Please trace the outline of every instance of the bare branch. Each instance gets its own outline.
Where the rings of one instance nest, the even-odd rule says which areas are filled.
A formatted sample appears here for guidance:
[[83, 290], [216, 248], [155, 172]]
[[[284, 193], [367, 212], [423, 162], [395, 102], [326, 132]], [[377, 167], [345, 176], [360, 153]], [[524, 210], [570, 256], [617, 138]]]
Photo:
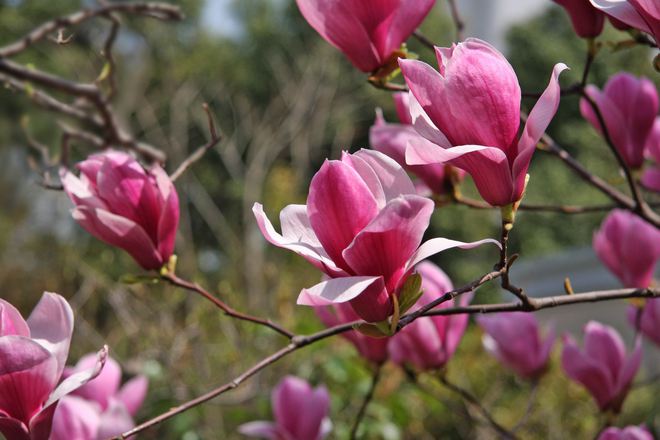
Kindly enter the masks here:
[[382, 364], [376, 364], [371, 381], [370, 386], [361, 404], [351, 429], [350, 438], [352, 440], [357, 439], [357, 432], [366, 412], [366, 410], [373, 397], [376, 388], [380, 379], [382, 370]]
[[456, 28], [456, 41], [463, 41], [463, 31], [465, 26], [463, 21], [460, 16], [455, 0], [448, 0], [449, 5], [452, 18]]

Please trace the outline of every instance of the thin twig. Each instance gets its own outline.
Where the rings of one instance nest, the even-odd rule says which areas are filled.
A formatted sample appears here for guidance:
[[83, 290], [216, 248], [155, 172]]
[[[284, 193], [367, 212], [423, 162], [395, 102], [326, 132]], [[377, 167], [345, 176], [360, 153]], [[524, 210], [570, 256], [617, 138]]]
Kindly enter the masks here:
[[502, 271], [500, 279], [502, 288], [512, 293], [524, 304], [529, 304], [529, 299], [523, 289], [512, 284], [509, 277], [510, 268], [516, 257], [515, 255], [509, 258], [508, 253], [508, 242], [512, 224], [506, 222], [503, 218], [501, 229], [501, 235], [500, 242], [501, 246], [500, 251], [500, 259], [496, 267], [498, 269]]
[[61, 29], [77, 25], [92, 18], [102, 15], [107, 15], [113, 12], [120, 12], [151, 17], [162, 20], [182, 20], [184, 16], [179, 7], [171, 4], [152, 2], [123, 3], [113, 3], [93, 9], [87, 9], [76, 12], [69, 15], [57, 18], [42, 24], [20, 39], [12, 43], [0, 48], [0, 58], [13, 56], [25, 50], [32, 45], [48, 36], [51, 33]]
[[424, 46], [430, 50], [435, 53], [435, 46], [433, 42], [427, 37], [418, 29], [413, 32], [413, 36]]
[[207, 115], [210, 138], [208, 142], [197, 149], [190, 156], [184, 160], [170, 176], [171, 181], [176, 181], [189, 167], [202, 158], [207, 151], [215, 146], [221, 140], [221, 136], [217, 132], [212, 114], [208, 105], [209, 104], [204, 103], [203, 108]]
[[295, 337], [294, 333], [290, 332], [279, 325], [267, 319], [260, 318], [237, 311], [196, 283], [190, 282], [180, 278], [174, 274], [169, 272], [161, 276], [162, 279], [175, 286], [197, 293], [211, 302], [220, 309], [227, 315], [233, 318], [250, 322], [267, 327], [284, 336], [289, 339]]
[[120, 25], [119, 17], [112, 13], [103, 14], [103, 17], [109, 20], [111, 24], [110, 30], [104, 44], [102, 54], [106, 61], [106, 64], [103, 69], [101, 75], [97, 81], [100, 82], [106, 78], [109, 85], [109, 90], [106, 96], [107, 101], [112, 99], [116, 93], [117, 88], [116, 83], [116, 76], [115, 72], [116, 68], [113, 52], [113, 47], [119, 31]]
[[453, 22], [454, 22], [456, 30], [456, 42], [463, 40], [464, 23], [460, 16], [455, 0], [448, 0], [448, 2]]
[[360, 425], [366, 412], [366, 410], [373, 397], [376, 388], [381, 376], [382, 368], [382, 364], [377, 364], [372, 377], [370, 386], [362, 402], [357, 414], [350, 433], [350, 440], [357, 440], [357, 433]]
[[537, 379], [532, 382], [527, 404], [525, 411], [523, 415], [515, 425], [511, 428], [511, 432], [515, 433], [523, 427], [529, 418], [532, 412], [538, 391], [539, 385], [539, 380]]
[[439, 377], [440, 382], [448, 389], [462, 397], [466, 401], [476, 408], [478, 411], [502, 438], [513, 440], [517, 439], [516, 435], [512, 432], [508, 430], [498, 423], [479, 401], [475, 396], [465, 389], [449, 381], [442, 373]]
[[[119, 436], [115, 437], [116, 440], [126, 439], [222, 394], [236, 388], [245, 380], [284, 357], [304, 347], [324, 339], [352, 330], [364, 321], [355, 321], [342, 324], [308, 335], [297, 335], [291, 338], [290, 344], [258, 362], [231, 381], [199, 397], [175, 407], [160, 415], [141, 424]], [[520, 303], [493, 304], [477, 306], [457, 307], [429, 311], [423, 316], [440, 315], [484, 313], [493, 313], [503, 311], [523, 311], [527, 312], [570, 304], [628, 298], [653, 297], [660, 297], [660, 289], [620, 289], [610, 291], [590, 292], [568, 296], [564, 295], [533, 300], [531, 308]], [[478, 285], [482, 281], [483, 277], [463, 287], [453, 291], [454, 295], [471, 290], [469, 286]], [[400, 321], [400, 327], [408, 324], [418, 316], [412, 319], [406, 319], [415, 313], [404, 316]], [[442, 297], [449, 295], [449, 300], [453, 297], [451, 291]]]

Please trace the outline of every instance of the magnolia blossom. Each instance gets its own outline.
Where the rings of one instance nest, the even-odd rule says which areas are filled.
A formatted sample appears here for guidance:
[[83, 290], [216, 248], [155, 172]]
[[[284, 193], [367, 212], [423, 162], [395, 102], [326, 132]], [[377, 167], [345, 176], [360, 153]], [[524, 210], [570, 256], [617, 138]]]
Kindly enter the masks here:
[[412, 139], [422, 142], [429, 142], [418, 133], [413, 126], [410, 111], [408, 93], [399, 92], [393, 94], [397, 113], [400, 123], [387, 123], [379, 109], [374, 124], [370, 129], [370, 144], [372, 148], [385, 154], [392, 158], [405, 169], [419, 178], [424, 183], [421, 187], [417, 185], [420, 195], [430, 192], [438, 194], [445, 193], [449, 184], [453, 179], [457, 181], [463, 178], [465, 171], [441, 164], [421, 165], [407, 165], [405, 161], [405, 153], [408, 143]]
[[[445, 365], [453, 355], [465, 331], [468, 321], [468, 314], [456, 314], [458, 315], [424, 317], [417, 319], [405, 327], [391, 339], [389, 350], [390, 356], [393, 361], [401, 365], [410, 364], [421, 370], [438, 369]], [[453, 289], [452, 282], [442, 270], [434, 264], [429, 262], [423, 262], [416, 266], [416, 271], [421, 275], [423, 293], [416, 307], [412, 308], [412, 312], [435, 300]], [[452, 307], [456, 304], [453, 299], [442, 303], [433, 310], [438, 310]], [[457, 302], [461, 306], [467, 305], [471, 298], [471, 294], [463, 294]]]
[[641, 345], [638, 340], [635, 348], [631, 354], [627, 356], [622, 338], [614, 328], [606, 326], [591, 320], [585, 327], [584, 336], [584, 351], [580, 350], [573, 339], [568, 334], [563, 337], [564, 344], [561, 361], [565, 373], [573, 380], [580, 383], [590, 392], [601, 411], [610, 411], [619, 412], [631, 385], [632, 381], [640, 366], [642, 354]]
[[105, 349], [98, 354], [86, 369], [82, 370], [60, 382], [68, 354], [73, 328], [73, 312], [64, 298], [56, 294], [45, 292], [27, 320], [9, 303], [0, 298], [0, 433], [10, 440], [48, 440], [50, 433], [54, 414], [59, 400], [98, 375], [103, 367], [107, 353]]
[[330, 398], [326, 388], [322, 386], [313, 389], [305, 380], [292, 376], [287, 376], [277, 385], [272, 394], [272, 405], [275, 422], [257, 421], [244, 424], [239, 427], [239, 432], [247, 436], [256, 437], [272, 440], [322, 440], [330, 432], [332, 425], [328, 416], [330, 405]]
[[605, 14], [591, 5], [590, 0], [552, 0], [556, 3], [560, 5], [566, 10], [570, 17], [574, 29], [577, 35], [583, 38], [595, 38], [602, 32], [604, 25]]
[[628, 426], [622, 429], [614, 427], [608, 427], [599, 434], [597, 440], [653, 440], [653, 435], [643, 426]]
[[110, 150], [93, 155], [76, 166], [82, 172], [79, 178], [67, 170], [62, 170], [61, 177], [64, 188], [75, 206], [72, 212], [74, 219], [92, 235], [109, 244], [124, 249], [145, 269], [149, 270], [161, 268], [172, 256], [179, 217], [179, 204], [177, 192], [165, 171], [157, 164], [146, 170], [131, 156], [122, 152]]
[[256, 202], [253, 210], [262, 233], [268, 241], [277, 246], [294, 251], [308, 260], [327, 275], [328, 279], [310, 288], [303, 289], [298, 298], [298, 305], [319, 306], [348, 302], [360, 318], [370, 322], [382, 321], [393, 313], [392, 295], [398, 295], [414, 266], [431, 255], [453, 247], [470, 248], [486, 242], [498, 243], [490, 239], [472, 243], [466, 243], [440, 238], [432, 239], [420, 245], [434, 208], [432, 200], [417, 195], [412, 182], [404, 170], [392, 159], [374, 150], [362, 150], [354, 154], [343, 153], [341, 160], [327, 160], [311, 180], [307, 205], [289, 205], [280, 212], [282, 234], [277, 233], [263, 211], [263, 207]]
[[327, 41], [345, 54], [354, 65], [363, 72], [373, 72], [389, 64], [395, 65], [396, 57], [402, 54], [400, 50], [402, 44], [414, 31], [424, 19], [434, 5], [434, 0], [297, 0], [298, 7], [309, 24]]
[[554, 329], [550, 329], [544, 338], [542, 337], [537, 320], [532, 313], [518, 312], [508, 312], [477, 317], [477, 321], [485, 332], [483, 339], [484, 347], [503, 364], [512, 369], [519, 375], [525, 378], [532, 379], [539, 377], [546, 369], [555, 340]]
[[593, 6], [604, 12], [610, 16], [634, 28], [638, 29], [651, 35], [655, 38], [656, 42], [660, 42], [660, 5], [657, 0], [590, 0]]
[[655, 267], [660, 255], [660, 231], [652, 225], [627, 210], [614, 209], [606, 218], [598, 231], [594, 234], [593, 243], [593, 248], [600, 259], [613, 274], [618, 277], [622, 284], [626, 287], [646, 288], [651, 284]]
[[[129, 381], [120, 388], [121, 376], [122, 372], [118, 363], [113, 358], [108, 358], [105, 366], [100, 375], [72, 393], [63, 400], [55, 412], [52, 435], [50, 440], [66, 440], [74, 438], [78, 440], [101, 440], [118, 435], [134, 427], [133, 417], [141, 406], [145, 398], [148, 385], [146, 377], [138, 376]], [[80, 359], [76, 366], [65, 370], [64, 375], [69, 376], [85, 370], [94, 363], [94, 354], [89, 354]]]
[[629, 306], [627, 312], [628, 320], [633, 327], [639, 326], [639, 331], [660, 347], [660, 298], [652, 298], [646, 300], [642, 308], [633, 305]]
[[420, 134], [433, 143], [410, 140], [405, 159], [409, 165], [421, 165], [437, 163], [446, 163], [463, 169], [471, 175], [481, 196], [493, 206], [505, 206], [521, 200], [525, 188], [527, 171], [537, 143], [556, 112], [560, 100], [559, 74], [568, 67], [561, 63], [555, 66], [548, 86], [530, 113], [524, 129], [519, 137], [521, 91], [515, 72], [503, 55], [486, 42], [476, 39], [469, 39], [449, 48], [436, 48], [439, 71], [418, 60], [399, 60], [403, 75], [415, 99], [411, 100], [411, 112], [414, 126]]
[[[632, 168], [640, 168], [644, 161], [644, 153], [647, 143], [647, 139], [652, 135], [654, 123], [660, 107], [658, 93], [653, 82], [644, 77], [638, 78], [631, 74], [622, 71], [611, 77], [604, 86], [602, 93], [596, 86], [588, 85], [585, 90], [587, 94], [595, 103], [600, 111], [610, 138], [628, 166]], [[580, 102], [580, 109], [582, 114], [597, 131], [602, 132], [600, 123], [590, 103], [584, 97]]]
[[[388, 359], [387, 347], [389, 342], [389, 338], [379, 338], [371, 337], [355, 330], [341, 333], [341, 335], [353, 344], [361, 356], [371, 362], [378, 364], [384, 363]], [[317, 315], [326, 326], [330, 327], [358, 320], [359, 317], [348, 303], [336, 304], [330, 307], [316, 307], [315, 311]]]
[[653, 165], [645, 170], [641, 180], [642, 184], [653, 191], [660, 192], [660, 116], [655, 119], [652, 131], [647, 138], [645, 149], [645, 156], [653, 161]]

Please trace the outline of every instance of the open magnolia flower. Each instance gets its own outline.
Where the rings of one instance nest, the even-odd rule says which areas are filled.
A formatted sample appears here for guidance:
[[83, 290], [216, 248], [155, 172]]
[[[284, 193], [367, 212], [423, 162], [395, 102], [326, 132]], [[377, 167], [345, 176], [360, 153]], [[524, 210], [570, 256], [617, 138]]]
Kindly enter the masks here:
[[73, 330], [73, 312], [64, 298], [57, 294], [45, 292], [28, 319], [24, 320], [18, 311], [9, 303], [0, 299], [0, 433], [10, 440], [49, 440], [54, 413], [59, 400], [98, 375], [103, 367], [108, 349], [101, 350], [87, 368], [72, 375], [60, 382], [67, 358]]
[[311, 180], [307, 205], [288, 205], [280, 214], [282, 234], [277, 233], [264, 213], [262, 205], [256, 203], [253, 208], [259, 227], [266, 239], [274, 245], [296, 252], [325, 273], [330, 278], [310, 288], [303, 289], [298, 298], [298, 305], [319, 306], [348, 302], [360, 318], [372, 323], [383, 321], [395, 312], [401, 289], [417, 263], [436, 253], [455, 247], [471, 248], [486, 242], [499, 243], [491, 239], [468, 243], [441, 238], [432, 239], [420, 245], [434, 208], [432, 200], [417, 195], [413, 183], [403, 169], [389, 157], [373, 150], [361, 150], [354, 154], [343, 153], [341, 160], [327, 160]]
[[401, 45], [414, 31], [424, 19], [435, 3], [434, 0], [297, 0], [298, 7], [307, 21], [324, 39], [344, 53], [357, 68], [366, 73], [374, 73], [384, 67], [389, 71], [388, 64], [396, 65], [396, 59], [400, 54]]
[[480, 194], [486, 202], [494, 206], [505, 206], [520, 201], [525, 189], [527, 171], [537, 143], [554, 116], [560, 101], [559, 74], [568, 67], [561, 63], [555, 65], [548, 86], [530, 113], [525, 127], [519, 137], [521, 92], [515, 72], [504, 56], [488, 43], [477, 39], [469, 39], [449, 48], [436, 48], [439, 72], [422, 61], [399, 59], [403, 75], [414, 97], [411, 101], [411, 112], [414, 126], [420, 134], [432, 143], [410, 140], [406, 155], [407, 165], [445, 163], [463, 169], [471, 175]]
[[[55, 411], [52, 434], [50, 440], [103, 440], [120, 434], [133, 428], [135, 425], [132, 417], [137, 413], [145, 398], [148, 385], [146, 377], [138, 376], [130, 380], [120, 387], [122, 371], [118, 363], [109, 356], [105, 365], [100, 375], [84, 385], [62, 400]], [[89, 368], [95, 362], [95, 355], [89, 354], [81, 358], [75, 367], [65, 369], [64, 376], [70, 376]]]
[[649, 34], [655, 38], [656, 42], [660, 42], [660, 5], [657, 0], [590, 0], [591, 4], [598, 9], [612, 17], [632, 27]]
[[61, 172], [61, 178], [64, 189], [75, 206], [72, 212], [74, 219], [93, 236], [111, 245], [124, 249], [146, 270], [158, 269], [167, 263], [173, 252], [179, 217], [179, 204], [177, 192], [165, 171], [157, 164], [145, 170], [130, 154], [112, 150], [94, 154], [77, 165], [81, 172], [80, 178], [64, 168]]

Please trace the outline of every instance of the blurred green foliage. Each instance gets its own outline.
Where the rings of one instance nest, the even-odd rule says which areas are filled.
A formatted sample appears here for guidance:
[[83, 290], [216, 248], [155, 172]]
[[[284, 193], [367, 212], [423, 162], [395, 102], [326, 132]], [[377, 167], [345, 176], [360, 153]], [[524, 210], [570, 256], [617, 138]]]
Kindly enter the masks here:
[[[297, 291], [318, 281], [319, 273], [292, 254], [267, 246], [256, 230], [250, 209], [254, 201], [262, 201], [271, 219], [288, 203], [304, 203], [308, 181], [326, 157], [337, 158], [340, 150], [366, 147], [375, 107], [381, 106], [390, 120], [395, 118], [390, 96], [369, 86], [362, 75], [316, 35], [300, 17], [293, 1], [235, 0], [233, 9], [245, 32], [235, 38], [219, 37], [200, 27], [201, 0], [179, 1], [188, 18], [174, 25], [144, 18], [126, 18], [116, 47], [119, 93], [114, 104], [134, 134], [168, 152], [170, 170], [208, 136], [201, 102], [209, 102], [224, 140], [177, 183], [182, 202], [181, 234], [177, 247], [180, 275], [201, 282], [238, 309], [270, 317], [301, 333], [322, 328], [310, 310], [294, 306]], [[0, 270], [4, 298], [29, 311], [43, 290], [57, 291], [72, 300], [77, 321], [71, 361], [106, 342], [129, 373], [145, 372], [152, 379], [148, 400], [137, 419], [143, 420], [227, 381], [285, 342], [266, 330], [227, 319], [200, 298], [165, 285], [120, 285], [121, 276], [138, 271], [129, 257], [89, 237], [67, 216], [65, 195], [40, 189], [27, 165], [26, 138], [19, 121], [26, 114], [28, 133], [58, 153], [60, 131], [57, 118], [33, 106], [25, 95], [1, 89], [0, 124], [1, 165]], [[142, 439], [238, 438], [235, 427], [246, 421], [270, 418], [269, 391], [283, 374], [290, 373], [327, 384], [332, 393], [333, 438], [346, 438], [370, 379], [370, 369], [341, 338], [335, 338], [305, 349], [275, 365], [237, 390], [144, 433]], [[418, 386], [389, 364], [362, 426], [365, 439], [494, 438], [488, 426], [474, 420], [474, 412], [440, 385], [431, 374], [420, 376]], [[542, 91], [555, 62], [563, 61], [573, 69], [561, 79], [565, 86], [580, 78], [586, 45], [573, 34], [565, 14], [554, 6], [541, 16], [510, 31], [508, 56], [525, 91]], [[522, 438], [591, 438], [603, 422], [587, 394], [563, 376], [555, 353], [552, 368], [533, 394], [530, 413], [519, 432]], [[524, 415], [532, 385], [520, 382], [482, 351], [479, 330], [472, 325], [446, 372], [453, 381], [471, 390], [504, 426], [515, 426]], [[93, 81], [104, 64], [100, 52], [109, 24], [98, 19], [75, 29], [71, 43], [59, 46], [45, 40], [17, 59], [76, 80]], [[567, 220], [563, 215], [522, 212], [512, 239], [513, 250], [527, 258], [587, 244], [603, 214], [589, 214]], [[565, 98], [549, 132], [591, 170], [626, 190], [604, 143], [579, 116], [575, 97]], [[590, 204], [607, 201], [550, 156], [538, 151], [533, 163], [526, 201], [538, 203]], [[79, 0], [0, 0], [0, 45], [14, 40], [42, 21], [80, 7]], [[439, 208], [428, 234], [470, 241], [498, 234], [499, 215], [458, 206]], [[601, 86], [611, 74], [623, 68], [655, 79], [648, 51], [642, 48], [615, 52], [605, 45], [594, 64], [591, 81]], [[459, 286], [490, 268], [496, 256], [494, 248], [449, 252], [435, 259]], [[635, 388], [618, 422], [640, 424], [658, 399], [652, 387]], [[438, 6], [421, 28], [438, 45], [450, 45], [454, 30], [445, 8]], [[479, 302], [495, 301], [501, 294], [489, 286], [479, 292]], [[432, 64], [433, 55], [413, 39], [408, 47]], [[601, 41], [625, 39], [626, 35], [608, 28]], [[73, 158], [83, 158], [90, 150], [74, 143]], [[467, 181], [465, 193], [477, 196]], [[535, 100], [525, 99], [523, 105], [529, 109]]]

